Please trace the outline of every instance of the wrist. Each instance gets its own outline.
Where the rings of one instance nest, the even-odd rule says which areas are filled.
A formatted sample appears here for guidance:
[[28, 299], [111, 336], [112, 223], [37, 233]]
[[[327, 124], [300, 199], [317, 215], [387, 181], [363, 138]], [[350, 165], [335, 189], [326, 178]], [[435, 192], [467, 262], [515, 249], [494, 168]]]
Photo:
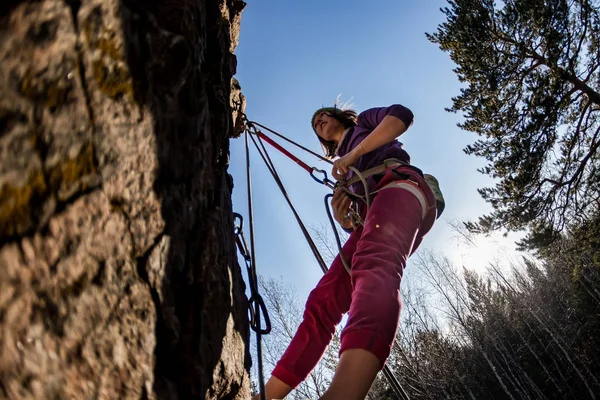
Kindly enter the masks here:
[[359, 157], [367, 153], [367, 152], [362, 141], [353, 149], [353, 151], [357, 157]]
[[343, 222], [339, 224], [343, 227], [342, 228], [347, 230], [353, 228], [353, 224], [351, 220], [348, 218], [343, 218]]

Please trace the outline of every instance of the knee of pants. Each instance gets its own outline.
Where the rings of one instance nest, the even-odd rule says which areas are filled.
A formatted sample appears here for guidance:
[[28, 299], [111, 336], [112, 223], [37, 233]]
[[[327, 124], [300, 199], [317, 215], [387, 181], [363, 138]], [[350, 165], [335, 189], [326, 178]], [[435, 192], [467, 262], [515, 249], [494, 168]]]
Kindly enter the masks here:
[[335, 330], [335, 326], [340, 322], [345, 311], [339, 308], [333, 300], [328, 296], [322, 294], [319, 288], [314, 288], [308, 298], [306, 304], [303, 319], [319, 329], [324, 329], [329, 333], [333, 334]]
[[367, 280], [357, 280], [354, 292], [353, 304], [361, 308], [366, 308], [376, 313], [390, 311], [398, 308], [400, 301], [400, 280], [388, 279], [381, 277], [375, 279]]
[[384, 268], [377, 268], [357, 270], [353, 273], [353, 282], [354, 292], [358, 291], [360, 293], [368, 293], [373, 296], [381, 295], [385, 294], [386, 296], [391, 293], [397, 293], [399, 290], [401, 282], [401, 273], [391, 265], [386, 265], [385, 268], [391, 271], [385, 271]]

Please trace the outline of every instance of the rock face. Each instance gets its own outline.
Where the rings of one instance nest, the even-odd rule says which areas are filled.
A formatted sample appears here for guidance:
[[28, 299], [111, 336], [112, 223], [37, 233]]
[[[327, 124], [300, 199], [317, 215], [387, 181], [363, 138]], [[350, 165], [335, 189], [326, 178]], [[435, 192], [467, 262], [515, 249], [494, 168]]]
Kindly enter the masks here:
[[0, 399], [249, 399], [247, 300], [235, 254], [230, 195], [232, 184], [227, 172], [229, 137], [235, 133], [231, 100], [243, 100], [233, 79], [240, 14], [245, 4], [239, 0], [56, 0], [6, 1], [0, 8]]

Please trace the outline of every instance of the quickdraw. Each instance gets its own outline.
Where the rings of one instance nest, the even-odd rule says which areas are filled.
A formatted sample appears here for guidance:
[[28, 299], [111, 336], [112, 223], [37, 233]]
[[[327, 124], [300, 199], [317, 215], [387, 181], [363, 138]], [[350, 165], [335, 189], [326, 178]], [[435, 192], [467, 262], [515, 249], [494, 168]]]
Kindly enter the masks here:
[[[253, 331], [264, 335], [271, 333], [271, 325], [270, 318], [263, 299], [259, 292], [258, 288], [257, 275], [253, 260], [245, 237], [243, 231], [243, 217], [239, 214], [234, 212], [234, 232], [236, 244], [239, 251], [245, 261], [248, 276], [251, 295], [249, 300], [250, 326]], [[261, 311], [265, 318], [265, 328], [261, 329], [260, 316]], [[257, 312], [258, 308], [260, 312]]]

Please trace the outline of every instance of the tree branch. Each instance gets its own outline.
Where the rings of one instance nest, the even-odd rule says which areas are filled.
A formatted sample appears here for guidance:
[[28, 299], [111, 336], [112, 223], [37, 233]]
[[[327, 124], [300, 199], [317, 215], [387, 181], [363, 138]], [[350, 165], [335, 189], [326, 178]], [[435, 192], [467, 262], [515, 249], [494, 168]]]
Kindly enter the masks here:
[[496, 36], [498, 40], [502, 40], [513, 45], [518, 49], [522, 51], [531, 58], [546, 66], [558, 74], [573, 85], [577, 90], [581, 91], [587, 95], [590, 101], [600, 106], [600, 94], [590, 87], [576, 76], [557, 65], [551, 65], [548, 60], [533, 50], [526, 47], [522, 44], [503, 34], [499, 34], [496, 30], [491, 32]]

